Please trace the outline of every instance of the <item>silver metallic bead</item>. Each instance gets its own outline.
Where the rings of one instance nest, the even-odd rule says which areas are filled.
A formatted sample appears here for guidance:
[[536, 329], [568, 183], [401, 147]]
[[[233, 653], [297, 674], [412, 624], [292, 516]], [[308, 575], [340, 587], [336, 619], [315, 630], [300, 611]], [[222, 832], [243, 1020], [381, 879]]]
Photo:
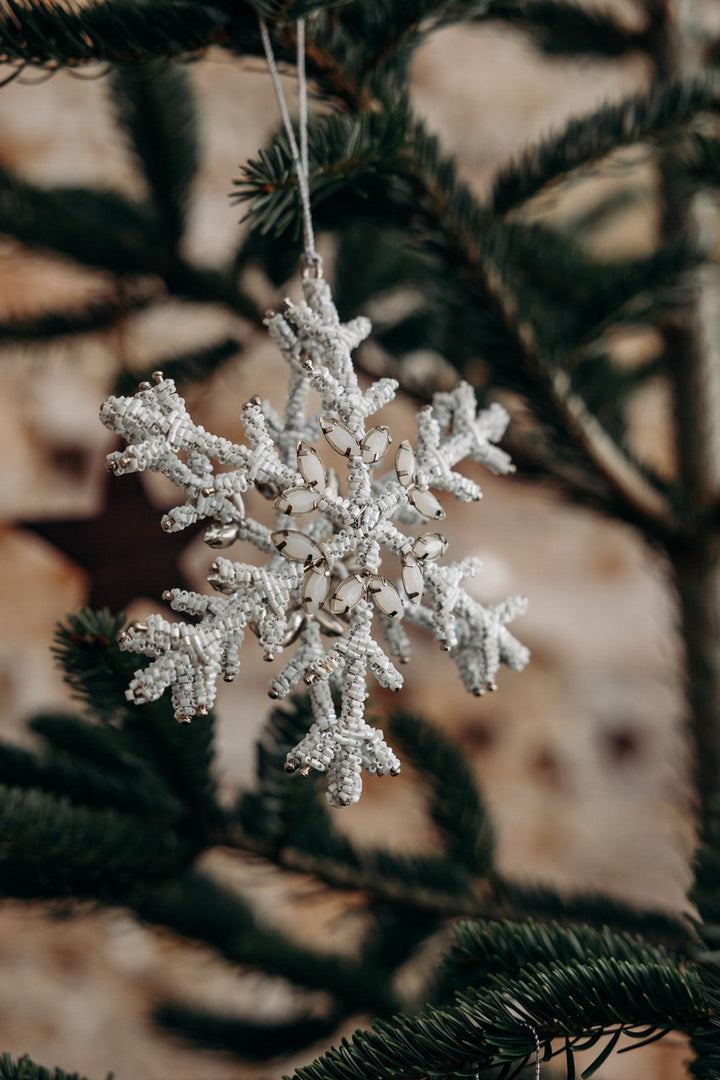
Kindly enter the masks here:
[[213, 522], [206, 529], [203, 535], [203, 539], [206, 544], [212, 548], [217, 549], [224, 549], [229, 547], [237, 540], [239, 533], [239, 527], [237, 523], [233, 522], [229, 523]]
[[256, 482], [256, 489], [261, 495], [267, 499], [275, 499], [280, 491], [278, 485], [272, 482]]

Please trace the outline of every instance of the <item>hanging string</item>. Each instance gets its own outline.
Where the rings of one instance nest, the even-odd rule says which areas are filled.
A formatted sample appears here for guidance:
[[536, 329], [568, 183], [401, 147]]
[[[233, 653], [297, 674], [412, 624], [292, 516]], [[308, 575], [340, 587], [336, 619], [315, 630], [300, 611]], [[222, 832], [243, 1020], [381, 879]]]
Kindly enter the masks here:
[[269, 71], [297, 176], [302, 212], [304, 250], [303, 271], [320, 277], [322, 262], [316, 251], [311, 212], [308, 149], [308, 101], [305, 62], [305, 19], [297, 19], [297, 69], [298, 77], [300, 149], [298, 146], [278, 70], [267, 25], [263, 18], [259, 17], [260, 34]]
[[525, 1021], [525, 1026], [529, 1028], [533, 1036], [535, 1044], [535, 1080], [540, 1080], [541, 1076], [541, 1059], [542, 1053], [540, 1040], [537, 1030], [529, 1023]]

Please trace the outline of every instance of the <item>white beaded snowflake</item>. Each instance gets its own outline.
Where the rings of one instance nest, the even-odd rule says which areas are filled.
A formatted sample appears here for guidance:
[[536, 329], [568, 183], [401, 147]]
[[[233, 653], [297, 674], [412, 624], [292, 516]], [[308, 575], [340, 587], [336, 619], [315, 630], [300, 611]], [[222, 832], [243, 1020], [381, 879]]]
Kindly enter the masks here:
[[[171, 622], [157, 613], [121, 633], [120, 647], [154, 658], [148, 666], [136, 672], [126, 695], [138, 705], [159, 698], [169, 686], [176, 718], [185, 723], [213, 706], [218, 675], [231, 682], [240, 667], [239, 653], [247, 628], [255, 634], [269, 662], [295, 642], [294, 653], [270, 682], [270, 698], [283, 698], [301, 683], [307, 684], [315, 720], [306, 736], [287, 756], [287, 771], [327, 771], [330, 805], [346, 806], [360, 799], [362, 771], [397, 774], [401, 764], [379, 731], [364, 720], [368, 671], [382, 686], [399, 691], [404, 680], [393, 662], [406, 663], [410, 653], [403, 618], [429, 631], [454, 660], [466, 688], [477, 696], [494, 687], [500, 662], [520, 671], [530, 654], [509, 632], [506, 625], [526, 607], [522, 597], [485, 607], [463, 590], [463, 581], [480, 571], [476, 557], [441, 565], [448, 542], [437, 530], [408, 535], [395, 522], [416, 526], [446, 516], [432, 488], [469, 502], [481, 498], [479, 486], [453, 469], [463, 459], [480, 462], [497, 474], [513, 471], [508, 455], [496, 446], [508, 423], [507, 411], [496, 404], [477, 413], [474, 390], [466, 383], [436, 397], [417, 415], [417, 448], [401, 441], [389, 472], [382, 465], [392, 440], [386, 425], [366, 427], [366, 419], [394, 399], [397, 382], [383, 377], [362, 391], [350, 355], [372, 329], [366, 317], [341, 324], [327, 284], [320, 276], [303, 279], [304, 303], [283, 302], [280, 312], [269, 312], [264, 322], [291, 369], [288, 397], [282, 418], [269, 403], [254, 397], [243, 406], [242, 420], [248, 445], [237, 445], [193, 423], [173, 382], [158, 372], [132, 397], [109, 397], [100, 412], [103, 423], [126, 440], [126, 449], [108, 455], [108, 468], [119, 474], [148, 470], [160, 472], [186, 491], [186, 502], [166, 513], [161, 526], [170, 533], [210, 518], [204, 539], [211, 547], [226, 548], [236, 541], [248, 541], [269, 557], [263, 567], [217, 558], [207, 576], [217, 596], [173, 589], [163, 595], [174, 610], [195, 617], [195, 622]], [[277, 516], [274, 530], [245, 515], [243, 493], [253, 487], [273, 502]], [[315, 445], [320, 442], [346, 462], [344, 496], [335, 470], [327, 468]], [[383, 575], [382, 552], [397, 557], [399, 581]], [[322, 413], [307, 416], [310, 389], [320, 394]], [[376, 616], [384, 634], [387, 653], [371, 634]], [[337, 714], [332, 691], [339, 693], [340, 709]]]

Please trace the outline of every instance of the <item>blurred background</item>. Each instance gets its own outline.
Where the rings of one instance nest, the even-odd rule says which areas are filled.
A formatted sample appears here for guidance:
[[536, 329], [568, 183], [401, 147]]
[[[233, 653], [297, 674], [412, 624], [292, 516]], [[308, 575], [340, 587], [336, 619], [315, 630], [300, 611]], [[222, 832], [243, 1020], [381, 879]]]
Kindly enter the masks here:
[[[453, 733], [472, 762], [498, 829], [499, 867], [507, 876], [609, 895], [674, 911], [682, 909], [694, 832], [684, 806], [684, 747], [673, 608], [658, 564], [631, 530], [564, 503], [554, 492], [521, 479], [481, 476], [486, 497], [478, 507], [453, 506], [446, 528], [455, 555], [480, 554], [486, 569], [475, 585], [484, 601], [519, 592], [530, 597], [529, 611], [513, 628], [534, 654], [525, 674], [502, 671], [498, 693], [480, 701], [464, 694], [449, 658], [417, 636], [402, 701]], [[107, 604], [136, 618], [156, 608], [161, 589], [186, 581], [201, 589], [211, 556], [199, 537], [170, 539], [158, 527], [173, 494], [152, 479], [108, 478], [103, 457], [114, 446], [97, 415], [120, 372], [228, 335], [242, 340], [244, 350], [186, 396], [196, 420], [215, 432], [238, 439], [240, 406], [253, 392], [281, 401], [284, 367], [263, 333], [218, 307], [169, 301], [88, 339], [0, 348], [0, 714], [3, 738], [27, 742], [26, 719], [41, 710], [70, 704], [50, 652], [54, 623], [82, 603]], [[290, 993], [268, 979], [234, 973], [206, 953], [140, 927], [122, 914], [89, 909], [80, 917], [16, 903], [0, 906], [0, 1047], [98, 1075], [114, 1067], [119, 1076], [190, 1080], [253, 1075], [253, 1069], [180, 1046], [154, 1030], [149, 1016], [156, 1001], [185, 995], [219, 1007], [261, 1000], [269, 1016], [282, 1015]], [[542, 59], [522, 37], [493, 27], [439, 32], [418, 54], [412, 70], [414, 100], [474, 188], [482, 193], [499, 165], [558, 122], [644, 85], [648, 74], [639, 57], [607, 63]], [[35, 183], [101, 186], [142, 196], [138, 173], [114, 126], [106, 79], [29, 74], [0, 89], [0, 163]], [[228, 200], [231, 180], [277, 126], [276, 106], [263, 65], [211, 52], [190, 67], [199, 98], [202, 154], [186, 251], [199, 266], [223, 263], [237, 247], [239, 211]], [[0, 318], [16, 318], [108, 296], [113, 286], [106, 275], [34, 253], [0, 238]], [[219, 763], [228, 793], [251, 776], [254, 742], [267, 710], [267, 667], [250, 644], [245, 648], [243, 677], [221, 689]], [[285, 881], [234, 856], [222, 871], [252, 881], [259, 904], [314, 942], [352, 942], [352, 923], [338, 901], [320, 903], [303, 879]], [[395, 781], [368, 779], [362, 803], [343, 812], [340, 824], [355, 837], [419, 850], [430, 840], [411, 775]], [[633, 440], [661, 474], [673, 468], [663, 390], [649, 385], [632, 406]], [[617, 256], [650, 250], [655, 228], [652, 206], [639, 201], [596, 237], [597, 248]], [[670, 1040], [635, 1056], [612, 1059], [604, 1074], [681, 1075], [684, 1048]], [[389, 419], [397, 439], [411, 434], [415, 405], [401, 397]], [[420, 352], [405, 362], [419, 374], [438, 360]], [[258, 274], [256, 296], [270, 305], [278, 296]], [[631, 357], [649, 346], [639, 337], [626, 343]], [[571, 196], [562, 212], [578, 210]], [[298, 295], [295, 279], [284, 290]]]

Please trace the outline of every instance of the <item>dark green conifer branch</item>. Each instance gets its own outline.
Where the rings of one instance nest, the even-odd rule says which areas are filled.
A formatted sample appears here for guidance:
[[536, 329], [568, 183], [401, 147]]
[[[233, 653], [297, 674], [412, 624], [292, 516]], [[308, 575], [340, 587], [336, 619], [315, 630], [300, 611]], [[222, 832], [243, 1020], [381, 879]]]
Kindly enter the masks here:
[[0, 345], [45, 345], [58, 339], [106, 331], [130, 316], [147, 308], [154, 300], [149, 290], [135, 291], [127, 290], [121, 299], [110, 298], [81, 307], [29, 316], [19, 317], [0, 323]]
[[484, 986], [492, 976], [517, 977], [524, 969], [541, 964], [589, 963], [595, 958], [609, 958], [630, 963], [653, 964], [676, 969], [682, 960], [676, 951], [671, 952], [662, 945], [654, 944], [638, 934], [613, 931], [607, 926], [595, 927], [583, 924], [562, 923], [555, 921], [540, 922], [531, 919], [520, 922], [507, 920], [462, 922], [457, 929], [455, 942], [448, 955], [439, 982], [442, 996], [448, 996], [451, 991]]
[[124, 372], [119, 375], [113, 392], [120, 395], [134, 393], [139, 382], [150, 378], [152, 370], [161, 369], [167, 378], [171, 378], [179, 385], [185, 385], [205, 380], [242, 352], [242, 344], [234, 338], [227, 338], [215, 344], [168, 357], [155, 359], [152, 369], [140, 372]]
[[281, 21], [285, 22], [297, 19], [315, 13], [338, 7], [350, 2], [350, 0], [250, 0], [253, 7], [268, 21]]
[[28, 4], [7, 0], [0, 18], [0, 61], [53, 67], [70, 66], [97, 61], [124, 64], [164, 57], [186, 56], [206, 48], [224, 37], [227, 18], [217, 8], [184, 0], [154, 0], [151, 11], [142, 0], [93, 0], [77, 8], [54, 2]]
[[[86, 1080], [76, 1072], [70, 1074], [58, 1067], [50, 1069], [34, 1063], [27, 1054], [16, 1060], [8, 1054], [1, 1054], [0, 1059], [0, 1080]], [[109, 1072], [105, 1080], [113, 1080], [113, 1074]]]
[[148, 184], [152, 202], [161, 224], [164, 246], [173, 249], [179, 244], [184, 231], [186, 214], [198, 161], [196, 105], [189, 75], [182, 66], [163, 60], [116, 67], [111, 77], [111, 87], [120, 123], [126, 131]]
[[149, 826], [147, 820], [138, 815], [76, 806], [64, 798], [55, 797], [36, 789], [28, 791], [19, 788], [0, 785], [0, 839], [6, 848], [22, 853], [59, 861], [64, 865], [104, 868], [114, 866], [119, 872], [132, 871], [138, 874], [160, 875], [186, 858], [187, 846], [175, 831], [162, 827], [161, 821]]
[[635, 94], [618, 104], [604, 106], [585, 117], [570, 121], [562, 131], [541, 141], [537, 146], [526, 151], [513, 163], [500, 171], [494, 181], [490, 202], [493, 213], [506, 214], [536, 196], [550, 185], [566, 178], [581, 167], [585, 169], [618, 150], [636, 144], [663, 139], [691, 121], [700, 113], [718, 111], [717, 93], [710, 82], [702, 83], [672, 83], [655, 87], [646, 95]]
[[392, 738], [402, 747], [406, 759], [418, 772], [429, 788], [429, 813], [441, 834], [446, 852], [452, 861], [465, 868], [469, 874], [484, 876], [492, 867], [493, 837], [490, 825], [476, 782], [460, 749], [441, 732], [415, 715], [400, 711], [392, 714], [389, 725]]
[[291, 939], [278, 928], [263, 923], [242, 898], [198, 870], [192, 870], [162, 888], [139, 893], [131, 906], [141, 919], [167, 928], [183, 936], [208, 945], [233, 964], [281, 977], [298, 986], [312, 990], [325, 990], [354, 1011], [377, 1011], [385, 1013], [395, 1007], [392, 993], [385, 973], [355, 960], [307, 948]]
[[136, 760], [134, 769], [111, 767], [94, 763], [76, 754], [56, 750], [41, 757], [27, 750], [7, 744], [0, 744], [0, 783], [16, 789], [39, 789], [58, 796], [65, 796], [75, 805], [106, 808], [111, 807], [136, 814], [149, 813], [159, 820], [178, 818], [182, 813], [182, 804], [159, 783], [156, 777], [142, 766], [142, 762]]
[[72, 187], [41, 188], [26, 182], [5, 170], [0, 170], [0, 232], [13, 237], [28, 247], [42, 249], [94, 268], [118, 274], [151, 274], [160, 272], [162, 255], [161, 236], [157, 218], [147, 209], [115, 192]]
[[338, 1026], [336, 1016], [326, 1019], [309, 1014], [286, 1022], [258, 1022], [213, 1012], [174, 1001], [165, 1003], [156, 1009], [153, 1019], [164, 1032], [177, 1036], [199, 1048], [225, 1052], [240, 1061], [264, 1062], [298, 1053], [331, 1036]]
[[131, 747], [145, 758], [166, 784], [193, 808], [194, 816], [188, 823], [188, 831], [201, 830], [217, 815], [213, 769], [213, 716], [199, 717], [186, 732], [175, 721], [166, 699], [137, 709], [126, 700], [125, 691], [139, 658], [121, 652], [115, 640], [125, 621], [124, 616], [113, 616], [108, 611], [94, 612], [84, 609], [58, 627], [54, 653], [75, 696], [86, 704], [91, 714], [105, 722], [116, 722], [127, 735]]
[[427, 1010], [418, 1016], [399, 1016], [390, 1021], [378, 1021], [371, 1030], [361, 1032], [294, 1074], [298, 1080], [374, 1080], [380, 1075], [390, 1078], [456, 1074], [474, 1075], [479, 1068], [524, 1061], [534, 1053], [533, 1028], [544, 1045], [555, 1039], [579, 1040], [591, 1034], [591, 1043], [619, 1028], [630, 1033], [637, 1028], [707, 1032], [711, 1021], [695, 969], [596, 957], [592, 964], [575, 963], [539, 965], [524, 970], [518, 979], [494, 976], [483, 990], [459, 993], [455, 1004]]
[[565, 0], [491, 0], [476, 18], [480, 21], [498, 20], [528, 33], [536, 45], [544, 52], [551, 55], [580, 56], [599, 58], [618, 58], [636, 51], [646, 51], [648, 42], [646, 32], [629, 29], [622, 25], [610, 10], [594, 6], [590, 8]]

